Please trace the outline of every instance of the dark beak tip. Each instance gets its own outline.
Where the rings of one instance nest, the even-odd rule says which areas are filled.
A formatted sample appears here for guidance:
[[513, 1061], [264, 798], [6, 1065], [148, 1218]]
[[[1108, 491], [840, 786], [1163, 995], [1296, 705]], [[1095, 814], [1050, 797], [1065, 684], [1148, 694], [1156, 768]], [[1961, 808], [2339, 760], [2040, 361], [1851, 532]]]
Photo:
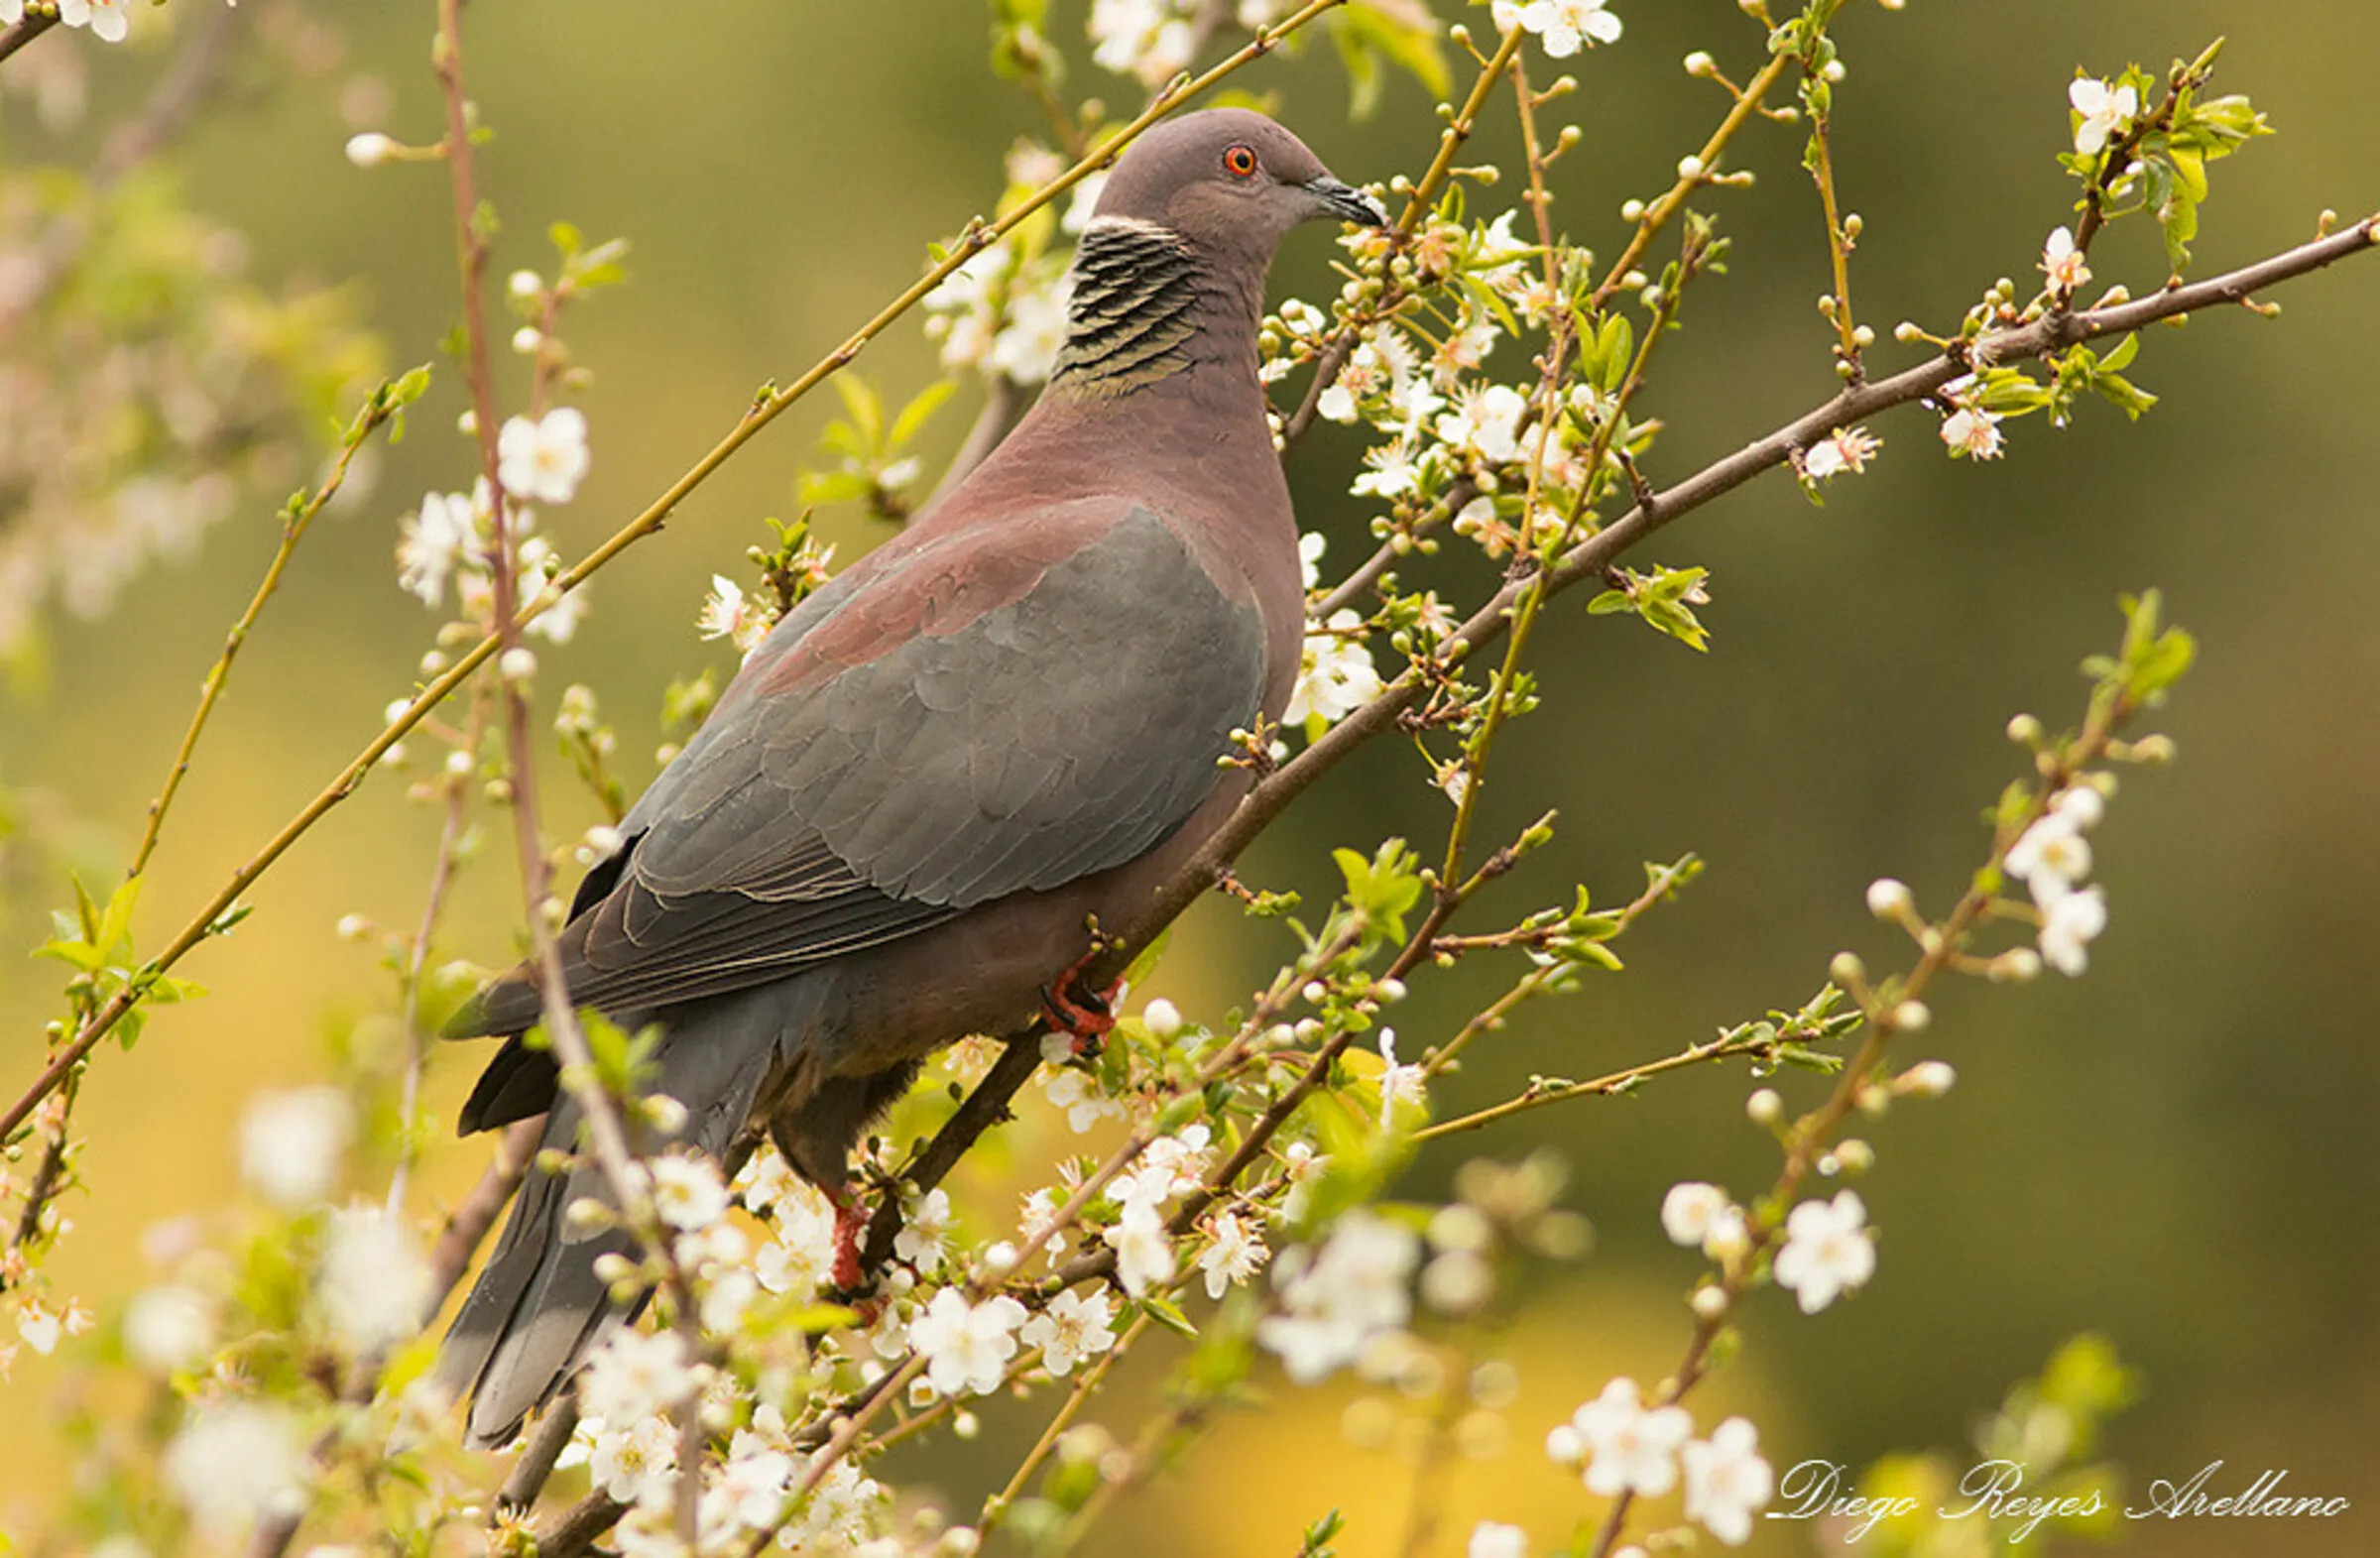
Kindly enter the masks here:
[[1355, 188], [1328, 175], [1309, 180], [1305, 187], [1318, 198], [1327, 212], [1345, 221], [1366, 227], [1382, 228], [1389, 224], [1387, 213], [1380, 201], [1367, 192]]

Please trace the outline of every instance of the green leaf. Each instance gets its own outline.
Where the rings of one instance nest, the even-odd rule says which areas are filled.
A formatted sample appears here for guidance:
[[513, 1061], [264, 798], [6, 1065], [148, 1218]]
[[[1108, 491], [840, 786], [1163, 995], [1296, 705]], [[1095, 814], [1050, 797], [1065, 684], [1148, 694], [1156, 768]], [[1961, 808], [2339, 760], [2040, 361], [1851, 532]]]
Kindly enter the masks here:
[[887, 440], [887, 452], [896, 451], [903, 447], [958, 388], [956, 378], [946, 377], [928, 385], [914, 396], [895, 417]]
[[1138, 1308], [1152, 1320], [1183, 1337], [1195, 1340], [1200, 1334], [1197, 1328], [1177, 1305], [1157, 1294], [1148, 1294], [1135, 1301]]
[[882, 402], [874, 388], [861, 376], [847, 370], [834, 376], [831, 381], [866, 450], [882, 448], [883, 419]]

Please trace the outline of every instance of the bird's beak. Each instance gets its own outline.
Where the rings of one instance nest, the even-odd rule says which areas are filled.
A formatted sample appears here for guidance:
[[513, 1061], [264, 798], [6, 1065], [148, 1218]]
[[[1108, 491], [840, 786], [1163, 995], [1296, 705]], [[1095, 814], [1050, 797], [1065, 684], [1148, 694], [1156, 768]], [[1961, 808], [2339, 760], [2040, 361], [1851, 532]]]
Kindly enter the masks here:
[[1375, 228], [1385, 227], [1389, 222], [1385, 209], [1375, 198], [1327, 174], [1303, 182], [1302, 187], [1319, 201], [1325, 212], [1345, 221]]

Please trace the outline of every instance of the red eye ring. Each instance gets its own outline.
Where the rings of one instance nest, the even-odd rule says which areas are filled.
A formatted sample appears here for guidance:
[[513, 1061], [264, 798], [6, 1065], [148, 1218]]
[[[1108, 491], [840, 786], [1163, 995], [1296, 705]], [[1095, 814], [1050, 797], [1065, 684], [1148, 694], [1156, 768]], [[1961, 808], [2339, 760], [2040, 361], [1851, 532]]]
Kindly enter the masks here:
[[1238, 178], [1245, 179], [1253, 177], [1258, 170], [1258, 157], [1250, 146], [1237, 144], [1226, 149], [1223, 158], [1223, 164], [1227, 172]]

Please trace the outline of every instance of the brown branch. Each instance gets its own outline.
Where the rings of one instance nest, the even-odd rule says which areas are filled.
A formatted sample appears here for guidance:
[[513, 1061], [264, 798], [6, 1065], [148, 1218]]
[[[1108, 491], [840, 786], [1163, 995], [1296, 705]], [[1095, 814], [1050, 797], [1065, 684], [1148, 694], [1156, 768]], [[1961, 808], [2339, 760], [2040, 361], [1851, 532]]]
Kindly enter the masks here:
[[58, 24], [57, 16], [28, 14], [6, 28], [0, 30], [0, 60], [4, 60]]
[[[914, 1161], [898, 1176], [921, 1194], [937, 1186], [987, 1130], [1011, 1117], [1009, 1105], [1040, 1063], [1038, 1039], [1042, 1029], [1036, 1024], [1010, 1038], [997, 1061]], [[904, 1220], [898, 1195], [888, 1191], [870, 1223], [861, 1259], [863, 1278], [890, 1258]]]

